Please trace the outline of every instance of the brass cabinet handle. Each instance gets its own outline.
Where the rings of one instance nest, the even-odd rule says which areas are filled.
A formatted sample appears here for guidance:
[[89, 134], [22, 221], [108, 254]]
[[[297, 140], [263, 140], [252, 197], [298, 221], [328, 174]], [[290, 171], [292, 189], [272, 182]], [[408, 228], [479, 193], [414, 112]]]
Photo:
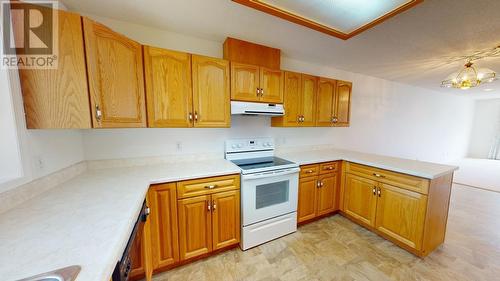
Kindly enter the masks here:
[[338, 118], [336, 117], [332, 117], [332, 121], [331, 119], [332, 123], [337, 123], [338, 122]]
[[377, 188], [375, 185], [372, 190], [374, 196], [375, 195], [377, 194]]
[[265, 95], [264, 94], [264, 90], [265, 89], [261, 88], [261, 96]]
[[377, 173], [373, 173], [373, 176], [380, 178], [385, 178], [385, 176]]
[[194, 117], [195, 121], [198, 121], [198, 113], [195, 111]]
[[189, 121], [192, 121], [193, 119], [193, 115], [190, 111], [188, 115]]
[[212, 211], [215, 211], [217, 206], [215, 202], [216, 201], [212, 201]]
[[379, 187], [377, 193], [379, 198], [380, 196], [381, 198], [381, 190]]
[[320, 181], [318, 179], [317, 184], [318, 189], [320, 186]]
[[211, 204], [209, 200], [205, 201], [207, 202], [207, 209], [210, 213], [211, 209]]
[[209, 189], [213, 189], [217, 187], [217, 185], [208, 185], [203, 188]]
[[324, 185], [324, 184], [321, 180], [320, 182], [320, 187], [323, 187]]
[[313, 173], [313, 170], [307, 170], [306, 173]]
[[298, 122], [302, 122], [301, 116], [299, 115], [296, 117], [298, 118]]
[[333, 166], [328, 166], [323, 169], [327, 170], [333, 170], [334, 169]]

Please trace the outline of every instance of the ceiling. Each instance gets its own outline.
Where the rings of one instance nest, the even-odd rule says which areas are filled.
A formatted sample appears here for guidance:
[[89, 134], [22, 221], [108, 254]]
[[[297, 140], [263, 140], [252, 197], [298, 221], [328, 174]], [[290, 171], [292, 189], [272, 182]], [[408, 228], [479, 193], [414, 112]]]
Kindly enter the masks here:
[[[500, 98], [500, 81], [484, 85], [467, 91], [439, 88], [440, 81], [459, 69], [465, 63], [457, 58], [479, 50], [488, 49], [500, 45], [500, 0], [428, 0], [346, 41], [333, 37], [238, 4], [230, 0], [148, 0], [147, 5], [141, 0], [61, 0], [67, 7], [72, 10], [173, 31], [222, 42], [229, 36], [262, 44], [281, 49], [284, 56], [341, 69], [422, 87], [444, 93], [469, 96], [475, 98]], [[500, 57], [476, 61], [477, 67], [487, 67], [500, 73]]]
[[231, 0], [233, 1], [279, 17], [311, 28], [342, 39], [346, 40], [381, 22], [422, 2], [422, 0], [379, 0], [377, 1], [369, 0], [289, 0], [285, 1], [281, 0]]

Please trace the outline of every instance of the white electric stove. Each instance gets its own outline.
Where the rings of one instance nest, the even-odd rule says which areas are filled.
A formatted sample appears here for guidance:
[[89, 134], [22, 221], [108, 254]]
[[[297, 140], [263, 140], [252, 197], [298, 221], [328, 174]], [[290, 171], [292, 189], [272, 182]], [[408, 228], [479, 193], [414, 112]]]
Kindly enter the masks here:
[[225, 158], [233, 162], [241, 168], [242, 239], [240, 247], [245, 250], [296, 231], [297, 227], [297, 212], [299, 165], [290, 161], [274, 156], [274, 142], [272, 138], [254, 138], [250, 139], [236, 139], [226, 141], [225, 150]]

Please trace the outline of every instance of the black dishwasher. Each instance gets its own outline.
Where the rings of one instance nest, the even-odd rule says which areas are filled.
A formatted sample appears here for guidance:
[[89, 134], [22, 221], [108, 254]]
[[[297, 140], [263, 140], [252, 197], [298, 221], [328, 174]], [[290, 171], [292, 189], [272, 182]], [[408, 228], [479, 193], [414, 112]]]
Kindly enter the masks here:
[[131, 249], [135, 239], [137, 235], [142, 235], [144, 225], [146, 221], [149, 214], [149, 207], [147, 207], [146, 202], [144, 202], [140, 213], [134, 227], [123, 254], [120, 260], [117, 264], [113, 273], [112, 277], [112, 281], [128, 281], [129, 274], [132, 268], [131, 259], [129, 253]]

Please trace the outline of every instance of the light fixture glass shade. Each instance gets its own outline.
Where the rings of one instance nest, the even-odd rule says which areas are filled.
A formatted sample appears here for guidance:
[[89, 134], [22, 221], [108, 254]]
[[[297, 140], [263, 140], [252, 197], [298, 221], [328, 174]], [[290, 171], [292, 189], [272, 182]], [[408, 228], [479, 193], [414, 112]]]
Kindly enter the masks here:
[[449, 75], [446, 79], [441, 82], [441, 87], [465, 89], [464, 90], [474, 87], [478, 86], [482, 83], [487, 83], [492, 82], [497, 79], [496, 73], [492, 69], [482, 68], [478, 70], [474, 67], [472, 62], [467, 62], [464, 67], [460, 72], [456, 72]]

